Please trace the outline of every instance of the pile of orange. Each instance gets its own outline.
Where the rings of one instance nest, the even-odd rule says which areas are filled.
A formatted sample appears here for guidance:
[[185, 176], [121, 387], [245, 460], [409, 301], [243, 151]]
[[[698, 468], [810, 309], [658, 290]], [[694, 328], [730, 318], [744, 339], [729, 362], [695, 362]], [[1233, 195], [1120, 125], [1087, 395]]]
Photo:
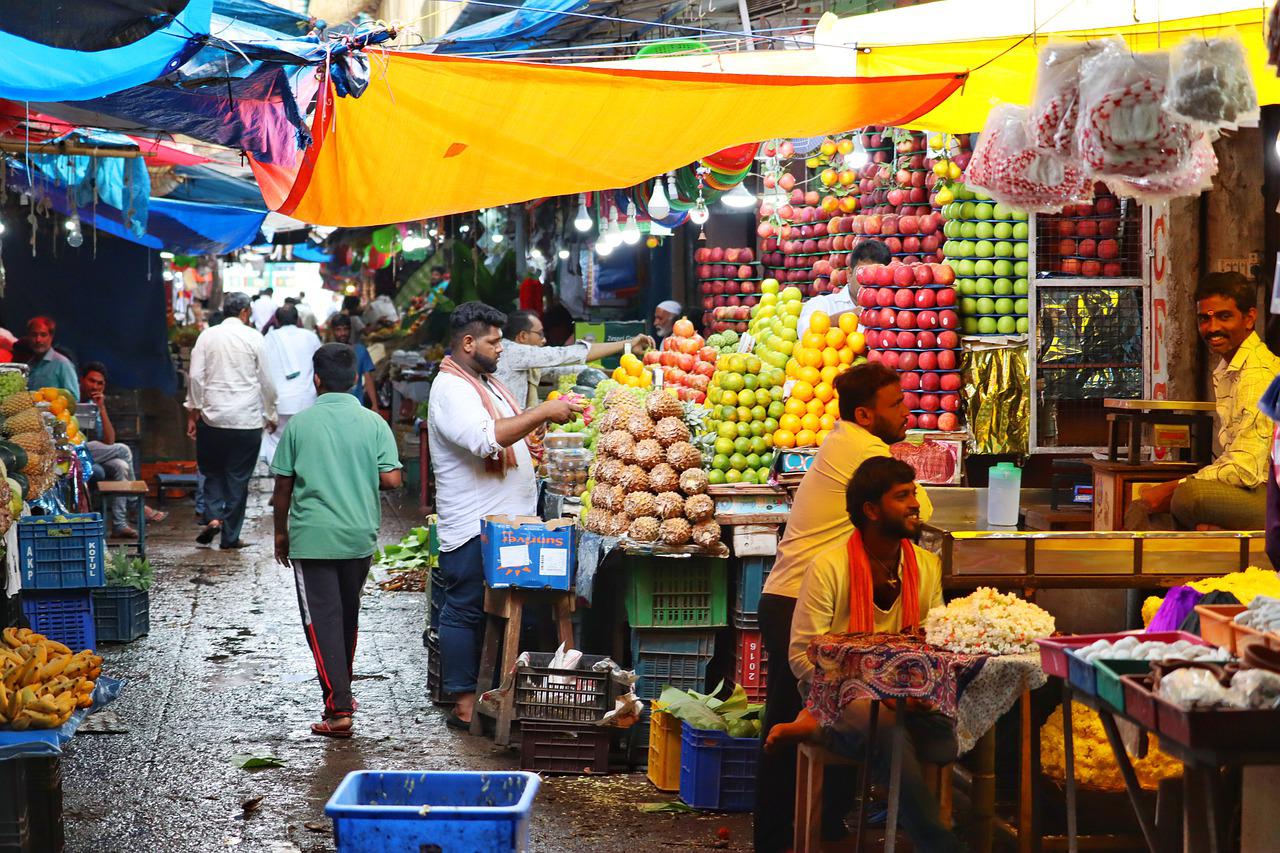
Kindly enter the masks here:
[[838, 401], [834, 386], [835, 379], [842, 372], [862, 360], [866, 349], [865, 337], [857, 331], [857, 317], [851, 313], [841, 314], [834, 325], [826, 313], [819, 311], [812, 315], [808, 329], [797, 343], [784, 369], [790, 384], [779, 426], [773, 437], [773, 446], [781, 448], [819, 447], [834, 427], [839, 415]]

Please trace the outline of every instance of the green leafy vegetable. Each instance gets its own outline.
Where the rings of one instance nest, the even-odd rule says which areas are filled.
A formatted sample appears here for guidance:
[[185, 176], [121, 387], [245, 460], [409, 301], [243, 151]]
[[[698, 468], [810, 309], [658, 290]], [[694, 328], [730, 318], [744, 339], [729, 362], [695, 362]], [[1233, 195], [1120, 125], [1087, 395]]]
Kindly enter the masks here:
[[650, 803], [645, 803], [637, 804], [637, 809], [642, 812], [647, 813], [697, 813], [697, 810], [680, 801], [668, 801], [670, 802]]
[[263, 755], [241, 754], [232, 756], [231, 760], [232, 764], [242, 769], [249, 769], [285, 766], [285, 760], [272, 755]]
[[154, 584], [154, 571], [149, 561], [143, 558], [129, 557], [125, 549], [117, 549], [110, 552], [105, 569], [105, 578], [107, 586], [122, 587], [133, 587], [140, 590], [147, 590]]
[[722, 681], [708, 694], [702, 694], [692, 690], [686, 691], [668, 685], [654, 704], [654, 709], [664, 711], [697, 729], [723, 731], [733, 737], [758, 737], [761, 732], [761, 717], [764, 705], [749, 703], [746, 694], [741, 685], [737, 685], [726, 699], [717, 698], [723, 687]]
[[438, 563], [438, 545], [433, 545], [431, 527], [434, 523], [433, 517], [426, 526], [412, 529], [397, 545], [388, 545], [377, 553], [376, 564], [392, 571], [435, 567]]

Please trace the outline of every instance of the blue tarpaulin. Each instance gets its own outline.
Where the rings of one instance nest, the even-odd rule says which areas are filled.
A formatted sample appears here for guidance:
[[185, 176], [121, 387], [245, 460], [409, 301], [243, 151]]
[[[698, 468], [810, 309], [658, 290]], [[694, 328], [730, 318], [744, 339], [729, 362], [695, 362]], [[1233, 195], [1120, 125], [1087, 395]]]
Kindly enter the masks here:
[[312, 19], [263, 0], [214, 0], [213, 7], [214, 14], [295, 36], [305, 36], [313, 27], [324, 22], [312, 23]]
[[267, 209], [258, 185], [253, 180], [240, 180], [205, 166], [184, 166], [175, 168], [175, 173], [181, 180], [177, 187], [164, 195], [165, 199], [225, 205], [265, 211]]
[[[101, 203], [124, 212], [122, 220], [134, 235], [143, 235], [146, 229], [151, 182], [144, 158], [96, 157], [82, 155], [32, 154], [24, 158], [44, 177], [57, 184], [82, 208]], [[87, 144], [106, 147], [134, 147], [137, 143], [124, 135], [103, 132], [92, 133], [77, 131], [51, 141], [60, 142], [69, 138]]]
[[559, 13], [581, 11], [588, 6], [587, 0], [527, 0], [521, 9], [507, 12], [450, 32], [439, 42], [432, 46], [435, 53], [458, 54], [518, 50], [530, 47], [537, 43], [537, 39], [564, 22], [565, 16]]
[[29, 102], [82, 100], [100, 97], [146, 83], [176, 70], [200, 44], [200, 40], [210, 32], [212, 0], [191, 0], [168, 24], [133, 42], [104, 50], [82, 51], [33, 41], [8, 31], [0, 20], [0, 56], [4, 57], [4, 70], [0, 77], [0, 98]]

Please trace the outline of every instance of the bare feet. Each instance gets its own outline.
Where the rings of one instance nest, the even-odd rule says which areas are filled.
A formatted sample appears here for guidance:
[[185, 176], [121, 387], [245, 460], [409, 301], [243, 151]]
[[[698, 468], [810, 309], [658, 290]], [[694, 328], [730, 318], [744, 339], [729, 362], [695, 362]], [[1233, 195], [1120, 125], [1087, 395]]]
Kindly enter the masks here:
[[814, 740], [820, 728], [818, 721], [806, 708], [802, 710], [793, 722], [774, 725], [770, 730], [765, 745], [765, 751], [772, 751], [784, 744], [806, 742]]
[[463, 722], [470, 722], [474, 711], [475, 701], [475, 693], [467, 693], [465, 694], [457, 694], [455, 698], [454, 715]]

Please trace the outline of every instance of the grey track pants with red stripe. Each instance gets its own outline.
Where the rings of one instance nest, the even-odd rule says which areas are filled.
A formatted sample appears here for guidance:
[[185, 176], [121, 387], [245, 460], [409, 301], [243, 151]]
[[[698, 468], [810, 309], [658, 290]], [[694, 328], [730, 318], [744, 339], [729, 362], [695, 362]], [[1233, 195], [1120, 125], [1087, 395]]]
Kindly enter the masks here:
[[325, 717], [350, 716], [355, 712], [351, 684], [358, 632], [358, 621], [361, 593], [371, 565], [371, 557], [341, 560], [292, 560], [299, 603], [306, 639], [314, 657], [323, 695]]

